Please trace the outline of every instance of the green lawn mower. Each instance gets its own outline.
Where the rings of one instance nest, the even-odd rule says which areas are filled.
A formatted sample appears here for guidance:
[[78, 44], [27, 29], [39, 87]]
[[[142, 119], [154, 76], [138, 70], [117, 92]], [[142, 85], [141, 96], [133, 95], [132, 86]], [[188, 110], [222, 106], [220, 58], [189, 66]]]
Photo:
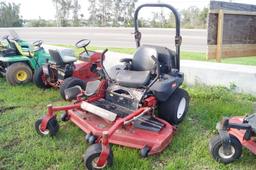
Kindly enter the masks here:
[[23, 84], [21, 83], [26, 83], [32, 80], [34, 70], [41, 66], [42, 65], [48, 60], [51, 58], [48, 52], [45, 51], [43, 47], [41, 47], [42, 43], [42, 40], [40, 40], [36, 41], [31, 44], [24, 40], [20, 39], [16, 32], [12, 31], [11, 30], [10, 35], [11, 36], [7, 35], [3, 36], [0, 40], [0, 74], [6, 77], [7, 81], [12, 85]]

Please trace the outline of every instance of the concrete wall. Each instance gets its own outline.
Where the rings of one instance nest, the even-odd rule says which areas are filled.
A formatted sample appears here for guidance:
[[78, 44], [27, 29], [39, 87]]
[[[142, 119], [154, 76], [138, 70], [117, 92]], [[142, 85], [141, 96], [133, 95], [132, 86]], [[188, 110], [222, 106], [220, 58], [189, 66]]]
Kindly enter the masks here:
[[254, 95], [256, 95], [256, 67], [254, 66], [250, 66], [231, 64], [213, 63], [209, 62], [191, 61], [187, 60], [183, 60], [182, 62], [181, 60], [181, 71], [184, 72], [185, 76], [185, 81], [188, 85], [192, 85], [201, 84], [213, 86], [222, 86], [236, 88], [234, 89], [238, 92], [242, 92]]

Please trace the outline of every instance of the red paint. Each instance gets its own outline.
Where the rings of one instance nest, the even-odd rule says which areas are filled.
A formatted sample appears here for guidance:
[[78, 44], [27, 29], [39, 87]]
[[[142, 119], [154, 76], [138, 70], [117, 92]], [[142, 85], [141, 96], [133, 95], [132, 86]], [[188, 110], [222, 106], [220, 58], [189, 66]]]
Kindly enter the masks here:
[[[141, 108], [124, 118], [117, 118], [117, 120], [113, 122], [109, 122], [97, 116], [87, 112], [80, 109], [80, 102], [79, 104], [67, 106], [55, 107], [52, 108], [52, 113], [45, 116], [43, 120], [49, 120], [49, 115], [53, 116], [53, 112], [59, 111], [63, 111], [68, 110], [68, 114], [69, 120], [78, 126], [82, 130], [86, 133], [91, 133], [96, 136], [101, 137], [101, 142], [104, 147], [108, 148], [110, 143], [124, 146], [132, 148], [141, 149], [146, 145], [151, 148], [149, 155], [155, 154], [161, 152], [167, 147], [171, 140], [175, 131], [175, 127], [171, 125], [167, 122], [158, 118], [157, 119], [162, 122], [166, 126], [159, 132], [155, 132], [141, 129], [133, 127], [132, 125], [128, 125], [124, 126], [124, 122], [131, 119], [135, 116], [140, 114], [145, 108]], [[98, 160], [106, 160], [106, 155], [110, 151], [103, 150], [101, 156], [103, 157]], [[103, 132], [107, 133], [107, 137], [103, 138]], [[105, 163], [99, 162], [99, 165], [103, 165]]]
[[156, 106], [157, 102], [157, 101], [156, 97], [152, 96], [151, 96], [147, 98], [146, 98], [144, 102], [143, 106], [153, 107]]
[[90, 67], [91, 69], [92, 64], [97, 64], [98, 67], [100, 67], [100, 64], [99, 64], [101, 56], [101, 53], [95, 52], [94, 53], [91, 57], [90, 55], [89, 61], [85, 61], [79, 60], [78, 61], [74, 63], [75, 67], [74, 71], [73, 72], [72, 77], [74, 77], [78, 78], [82, 80], [91, 81], [89, 80], [94, 80], [98, 79], [98, 75], [95, 73], [91, 72]]
[[[94, 52], [94, 54], [88, 58], [88, 61], [79, 60], [73, 63], [75, 67], [72, 74], [72, 77], [78, 78], [87, 82], [90, 81], [96, 80], [98, 79], [98, 75], [95, 73], [91, 72], [91, 68], [92, 64], [96, 64], [99, 67], [101, 67], [100, 64], [101, 53], [97, 52]], [[55, 82], [51, 82], [47, 80], [46, 75], [45, 77], [43, 73], [42, 77], [43, 81], [51, 86], [55, 88], [59, 88], [64, 81], [59, 79]], [[56, 66], [52, 66], [55, 67], [51, 69], [57, 69]], [[79, 54], [82, 55], [82, 54], [83, 53]]]
[[[102, 142], [102, 151], [99, 157], [99, 160], [97, 162], [97, 166], [100, 167], [101, 167], [106, 163], [108, 156], [110, 152], [110, 148], [109, 143], [106, 143]], [[104, 135], [103, 134], [103, 139], [106, 138], [108, 138], [108, 136]]]
[[[160, 152], [164, 150], [170, 142], [174, 133], [175, 127], [166, 122], [162, 120], [161, 122], [165, 123], [165, 127], [159, 132], [154, 132], [146, 130], [136, 128], [132, 126], [128, 126], [122, 127], [120, 123], [123, 120], [118, 119], [114, 122], [108, 122], [99, 117], [89, 113], [79, 110], [70, 110], [68, 113], [70, 117], [70, 120], [85, 132], [90, 134], [90, 132], [94, 135], [98, 136], [102, 136], [103, 131], [107, 131], [109, 135], [108, 141], [111, 143], [128, 147], [140, 149], [146, 145], [150, 147], [151, 149], [149, 154], [155, 154]], [[83, 119], [78, 115], [83, 115]]]
[[[123, 118], [118, 117], [115, 121], [111, 122], [85, 111], [81, 109], [80, 105], [83, 100], [78, 98], [78, 102], [68, 106], [64, 106], [56, 107], [48, 106], [48, 112], [43, 119], [44, 127], [45, 128], [41, 130], [45, 130], [47, 123], [51, 117], [55, 116], [54, 112], [61, 111], [66, 111], [68, 115], [70, 121], [76, 125], [87, 134], [90, 133], [98, 137], [97, 143], [99, 141], [102, 145], [102, 151], [98, 160], [97, 165], [102, 166], [105, 164], [109, 154], [109, 145], [110, 143], [124, 146], [132, 148], [141, 149], [145, 146], [150, 147], [149, 155], [159, 153], [167, 147], [171, 140], [174, 134], [176, 128], [167, 122], [159, 118], [155, 118], [164, 124], [164, 128], [157, 132], [135, 128], [130, 121], [135, 117], [139, 115], [146, 114], [152, 114], [151, 110], [153, 109], [157, 102], [155, 97], [151, 96], [144, 100], [144, 106], [138, 109], [132, 113], [127, 116]], [[101, 80], [100, 87], [96, 94], [88, 98], [85, 102], [92, 102], [100, 99], [104, 97], [107, 84], [107, 80]]]
[[[245, 130], [240, 130], [232, 128], [231, 127], [228, 131], [229, 134], [231, 134], [237, 138], [243, 146], [244, 147], [248, 149], [254, 154], [256, 154], [256, 143], [253, 139], [247, 140], [249, 141], [245, 140], [244, 139]], [[243, 119], [245, 118], [242, 117], [232, 117], [234, 118], [230, 118], [229, 121], [231, 123], [243, 123]]]

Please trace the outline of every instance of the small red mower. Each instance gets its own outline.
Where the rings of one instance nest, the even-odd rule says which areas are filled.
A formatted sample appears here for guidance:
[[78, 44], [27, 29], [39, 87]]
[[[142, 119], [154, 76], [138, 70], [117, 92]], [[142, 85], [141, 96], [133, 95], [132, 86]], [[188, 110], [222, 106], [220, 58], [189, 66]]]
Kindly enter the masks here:
[[90, 68], [91, 68], [93, 63], [99, 63], [101, 54], [97, 52], [93, 51], [88, 51], [86, 47], [89, 45], [90, 41], [91, 40], [83, 39], [76, 43], [76, 48], [82, 48], [85, 50], [79, 54], [79, 61], [74, 55], [74, 49], [64, 48], [49, 49], [50, 54], [54, 61], [49, 61], [44, 65], [36, 70], [33, 79], [35, 84], [40, 88], [47, 88], [51, 87], [60, 88], [60, 92], [61, 96], [65, 99], [64, 90], [71, 87], [78, 85], [84, 90], [86, 86], [86, 82], [97, 79], [98, 78], [97, 74], [91, 72]]
[[252, 114], [252, 115], [241, 117], [224, 118], [221, 122], [218, 123], [216, 127], [219, 133], [220, 134], [216, 136], [211, 139], [209, 143], [209, 148], [212, 155], [215, 160], [222, 163], [227, 164], [232, 162], [240, 158], [242, 153], [242, 147], [249, 149], [252, 153], [256, 155], [256, 114]]
[[[72, 105], [56, 107], [49, 105], [47, 114], [42, 119], [38, 119], [35, 124], [35, 128], [38, 133], [43, 136], [47, 135], [54, 136], [57, 132], [59, 128], [55, 112], [65, 111], [61, 118], [64, 121], [71, 121], [86, 133], [85, 140], [92, 145], [87, 150], [84, 157], [84, 163], [87, 169], [102, 169], [113, 164], [113, 155], [110, 144], [115, 144], [133, 148], [140, 149], [140, 154], [144, 157], [162, 152], [168, 146], [171, 141], [176, 129], [176, 125], [180, 123], [184, 118], [188, 109], [189, 103], [189, 94], [184, 90], [179, 88], [183, 82], [185, 76], [180, 71], [180, 67], [179, 63], [181, 38], [180, 33], [180, 22], [178, 13], [172, 6], [165, 4], [144, 4], [136, 9], [135, 16], [135, 37], [138, 47], [132, 59], [121, 59], [125, 67], [122, 69], [117, 69], [113, 77], [110, 77], [103, 64], [105, 56], [106, 50], [101, 54], [100, 67], [93, 66], [91, 70], [99, 75], [100, 80], [92, 81], [88, 82], [84, 92], [79, 86], [73, 87], [65, 90], [65, 95], [67, 99], [76, 97]], [[144, 7], [165, 7], [171, 10], [174, 14], [176, 18], [176, 37], [175, 41], [176, 47], [176, 52], [172, 51], [165, 47], [140, 45], [140, 39], [141, 35], [138, 29], [138, 11]], [[158, 109], [158, 114], [155, 113]]]

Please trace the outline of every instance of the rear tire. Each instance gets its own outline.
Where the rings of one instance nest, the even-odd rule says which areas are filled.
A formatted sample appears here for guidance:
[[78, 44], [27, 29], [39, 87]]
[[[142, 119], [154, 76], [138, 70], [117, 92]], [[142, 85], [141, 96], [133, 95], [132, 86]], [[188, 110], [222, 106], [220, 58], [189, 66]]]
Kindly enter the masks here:
[[32, 72], [31, 68], [25, 63], [19, 62], [18, 63], [14, 63], [10, 65], [7, 69], [6, 74], [6, 78], [9, 84], [10, 83], [12, 85], [16, 85], [30, 82], [32, 79]]
[[180, 123], [184, 118], [188, 110], [189, 102], [189, 95], [185, 90], [178, 88], [169, 98], [168, 100], [162, 103], [160, 103], [159, 108], [159, 117], [172, 124], [176, 125]]
[[105, 168], [107, 166], [111, 166], [113, 163], [113, 153], [110, 147], [110, 151], [106, 162], [102, 167], [97, 167], [96, 162], [99, 157], [102, 150], [102, 145], [99, 143], [96, 144], [94, 144], [88, 147], [88, 149], [87, 149], [84, 157], [84, 161], [85, 167], [89, 170], [99, 170]]
[[35, 83], [37, 87], [45, 89], [48, 88], [52, 87], [44, 81], [42, 77], [44, 73], [43, 74], [43, 69], [44, 68], [40, 67], [39, 68], [35, 70], [33, 78], [33, 82]]
[[230, 137], [230, 141], [231, 149], [232, 153], [229, 155], [225, 155], [225, 153], [223, 151], [223, 143], [221, 137], [218, 135], [217, 135], [210, 140], [209, 145], [209, 149], [213, 158], [218, 162], [220, 162], [226, 164], [230, 163], [240, 158], [242, 153], [242, 146], [240, 142], [236, 137], [231, 135]]
[[[86, 86], [86, 82], [78, 78], [70, 77], [66, 79], [65, 79], [63, 83], [60, 87], [60, 93], [61, 97], [65, 100], [68, 100], [65, 97], [65, 90], [67, 89], [78, 85], [79, 86], [84, 90], [85, 90]], [[73, 99], [68, 99], [71, 100]]]

